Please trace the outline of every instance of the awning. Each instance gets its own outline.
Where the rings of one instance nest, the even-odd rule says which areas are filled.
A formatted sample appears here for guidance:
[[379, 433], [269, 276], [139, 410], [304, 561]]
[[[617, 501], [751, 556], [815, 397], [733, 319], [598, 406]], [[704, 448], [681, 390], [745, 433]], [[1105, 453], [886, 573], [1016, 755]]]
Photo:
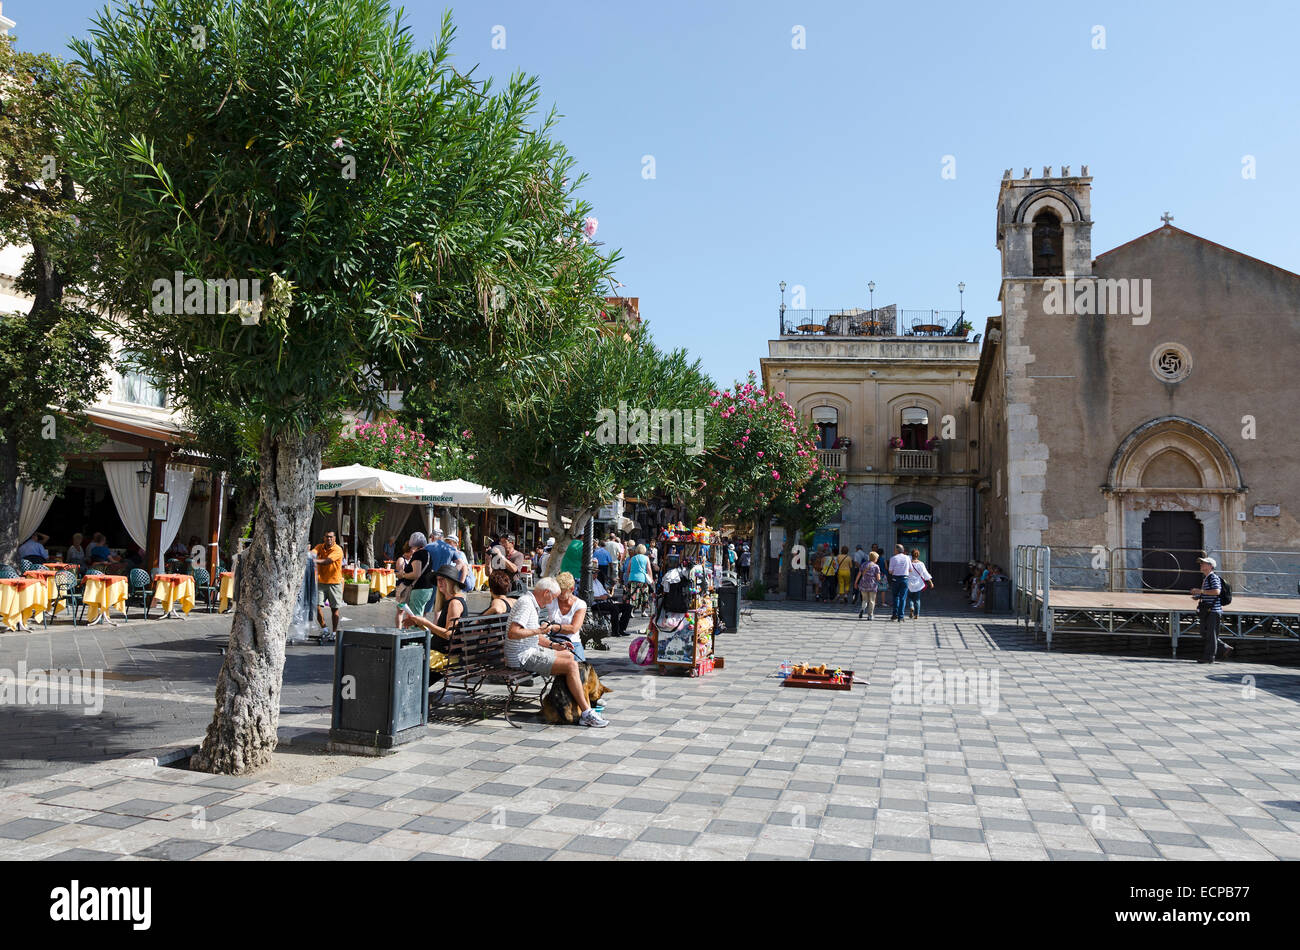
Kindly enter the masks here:
[[320, 470], [315, 495], [332, 495], [336, 493], [369, 497], [383, 497], [413, 500], [434, 491], [440, 483], [359, 465], [354, 465]]

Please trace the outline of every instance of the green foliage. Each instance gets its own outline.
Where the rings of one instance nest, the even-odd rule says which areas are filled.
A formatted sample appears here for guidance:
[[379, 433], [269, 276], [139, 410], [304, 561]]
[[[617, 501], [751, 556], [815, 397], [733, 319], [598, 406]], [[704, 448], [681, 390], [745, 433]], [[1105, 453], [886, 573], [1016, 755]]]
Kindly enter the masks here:
[[650, 443], [648, 425], [642, 441], [631, 424], [620, 442], [617, 417], [621, 403], [628, 421], [634, 409], [676, 411], [684, 423], [679, 432], [698, 438], [702, 450], [707, 432], [696, 429], [696, 411], [707, 407], [710, 381], [684, 351], [662, 352], [653, 343], [645, 326], [618, 333], [590, 331], [581, 347], [531, 367], [527, 376], [508, 372], [484, 380], [465, 394], [464, 413], [480, 478], [495, 491], [547, 499], [564, 514], [586, 513], [615, 497], [620, 490], [638, 497], [656, 491], [694, 491], [698, 486], [701, 456], [691, 444]]
[[[410, 31], [381, 0], [131, 0], [96, 19], [90, 38], [72, 43], [85, 81], [65, 103], [66, 161], [84, 191], [85, 238], [102, 262], [87, 289], [93, 299], [123, 316], [139, 360], [186, 403], [200, 408], [218, 398], [275, 432], [326, 428], [347, 408], [378, 410], [380, 394], [493, 363], [523, 358], [575, 311], [595, 310], [613, 261], [579, 236], [586, 206], [573, 200], [572, 160], [553, 136], [553, 115], [537, 121], [537, 81], [516, 75], [500, 89], [459, 74], [451, 65], [452, 26], [446, 18], [431, 51], [416, 51]], [[259, 280], [263, 290], [293, 290], [288, 306], [266, 306], [259, 323], [245, 326], [238, 312], [170, 313], [164, 289], [176, 272], [197, 281]]]
[[761, 601], [765, 600], [767, 589], [766, 583], [761, 579], [755, 579], [744, 591], [744, 595], [746, 599], [754, 601]]
[[84, 266], [69, 239], [76, 227], [76, 201], [72, 180], [56, 161], [58, 130], [51, 113], [59, 81], [75, 82], [54, 57], [15, 51], [11, 36], [0, 37], [0, 203], [0, 237], [6, 244], [33, 247], [16, 282], [18, 290], [35, 298], [30, 314], [0, 314], [0, 449], [24, 481], [52, 492], [60, 488], [59, 466], [68, 454], [91, 449], [99, 440], [83, 415], [104, 385], [103, 367], [109, 352], [100, 321], [89, 311], [64, 300], [64, 287], [75, 281]]

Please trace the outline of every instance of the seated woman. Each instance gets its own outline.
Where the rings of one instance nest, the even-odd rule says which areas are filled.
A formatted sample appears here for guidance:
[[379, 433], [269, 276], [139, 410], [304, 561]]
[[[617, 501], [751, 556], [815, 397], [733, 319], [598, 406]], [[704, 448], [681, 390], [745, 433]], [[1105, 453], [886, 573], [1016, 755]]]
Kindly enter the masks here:
[[491, 602], [481, 615], [490, 615], [507, 614], [513, 608], [515, 600], [507, 596], [513, 587], [513, 578], [505, 569], [500, 569], [490, 572], [488, 579], [488, 587], [491, 594]]
[[79, 566], [85, 562], [86, 558], [86, 553], [83, 546], [84, 539], [82, 534], [78, 533], [74, 533], [69, 546], [63, 559], [67, 563]]
[[438, 568], [433, 574], [436, 579], [437, 589], [443, 598], [443, 606], [434, 622], [419, 614], [409, 614], [406, 619], [409, 625], [419, 626], [431, 632], [432, 638], [431, 649], [445, 654], [450, 646], [451, 629], [465, 612], [465, 599], [460, 594], [460, 573], [457, 567], [450, 562]]
[[548, 635], [556, 629], [554, 623], [542, 623], [541, 613], [559, 596], [560, 588], [555, 578], [545, 577], [537, 582], [533, 590], [520, 595], [510, 613], [505, 650], [507, 664], [513, 668], [522, 669], [541, 675], [565, 678], [570, 692], [581, 710], [579, 725], [598, 728], [607, 726], [608, 722], [592, 709], [582, 682], [578, 660], [571, 654], [568, 642], [552, 643]]
[[[632, 605], [614, 600], [597, 577], [593, 576], [592, 581], [592, 597], [593, 601], [589, 608], [592, 613], [609, 614], [611, 636], [621, 636], [626, 635], [626, 629], [633, 612]], [[593, 573], [595, 568], [595, 563], [593, 559]]]
[[92, 537], [91, 545], [87, 553], [87, 559], [89, 563], [93, 565], [97, 563], [106, 562], [112, 557], [112, 552], [107, 546], [105, 534], [99, 533], [95, 533]]
[[555, 579], [560, 590], [555, 601], [547, 608], [547, 619], [556, 626], [555, 633], [549, 637], [554, 642], [567, 641], [570, 649], [578, 661], [585, 661], [585, 654], [581, 641], [581, 631], [586, 618], [587, 608], [585, 601], [575, 595], [575, 579], [570, 572], [561, 572]]

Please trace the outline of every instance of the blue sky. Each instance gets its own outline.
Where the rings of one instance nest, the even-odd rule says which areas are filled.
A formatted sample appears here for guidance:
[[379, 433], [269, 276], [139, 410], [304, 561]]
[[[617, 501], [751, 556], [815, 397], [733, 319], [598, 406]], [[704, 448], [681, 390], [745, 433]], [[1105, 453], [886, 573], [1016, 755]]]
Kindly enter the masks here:
[[[618, 274], [662, 345], [686, 347], [723, 384], [756, 369], [776, 326], [780, 279], [805, 287], [809, 308], [867, 306], [867, 280], [876, 281], [875, 303], [911, 309], [957, 309], [959, 280], [977, 329], [997, 308], [999, 265], [994, 243], [995, 203], [1003, 168], [1089, 165], [1093, 178], [1094, 255], [1157, 227], [1166, 209], [1180, 227], [1290, 270], [1300, 270], [1300, 237], [1293, 223], [1300, 190], [1299, 58], [1293, 48], [1300, 16], [1288, 2], [1243, 4], [1094, 2], [1079, 4], [776, 2], [477, 1], [451, 4], [458, 30], [457, 65], [501, 77], [519, 69], [540, 76], [545, 100], [564, 113], [559, 132], [590, 178], [585, 193], [601, 223], [597, 238], [625, 254]], [[102, 4], [85, 0], [6, 1], [21, 47], [60, 52]], [[406, 7], [415, 35], [431, 41], [446, 3], [416, 1]], [[505, 50], [491, 48], [495, 26], [505, 27]], [[642, 177], [644, 155], [654, 156], [656, 178]], [[804, 27], [806, 49], [792, 49], [795, 26]], [[954, 156], [955, 178], [941, 177], [945, 156]], [[1242, 177], [1244, 156], [1254, 156], [1255, 178]], [[1105, 49], [1093, 49], [1096, 26], [1104, 28]]]

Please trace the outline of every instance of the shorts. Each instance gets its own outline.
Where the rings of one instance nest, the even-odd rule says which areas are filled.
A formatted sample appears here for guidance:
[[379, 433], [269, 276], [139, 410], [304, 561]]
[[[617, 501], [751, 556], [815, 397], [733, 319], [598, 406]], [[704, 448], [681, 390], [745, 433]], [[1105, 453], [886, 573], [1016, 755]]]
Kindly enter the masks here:
[[341, 582], [333, 584], [318, 584], [318, 605], [322, 605], [328, 603], [334, 610], [340, 610], [343, 603], [342, 590], [343, 584]]
[[422, 616], [428, 604], [432, 598], [435, 592], [434, 588], [417, 588], [411, 590], [406, 603], [409, 610], [414, 616]]
[[533, 673], [540, 675], [551, 675], [557, 652], [550, 649], [539, 647], [529, 647], [519, 656], [519, 667]]

